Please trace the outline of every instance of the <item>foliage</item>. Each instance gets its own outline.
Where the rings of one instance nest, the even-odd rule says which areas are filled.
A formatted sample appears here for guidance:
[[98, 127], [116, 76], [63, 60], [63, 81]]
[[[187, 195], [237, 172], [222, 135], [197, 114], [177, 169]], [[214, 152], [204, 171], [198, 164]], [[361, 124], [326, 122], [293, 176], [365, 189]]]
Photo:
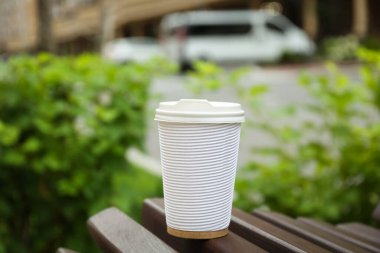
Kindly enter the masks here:
[[248, 101], [252, 107], [256, 107], [259, 101], [255, 97], [267, 91], [267, 86], [264, 84], [255, 84], [249, 87], [245, 86], [243, 82], [241, 82], [243, 77], [250, 71], [250, 67], [242, 67], [234, 70], [229, 73], [225, 73], [222, 68], [214, 64], [209, 62], [197, 61], [194, 65], [194, 71], [188, 73], [186, 85], [190, 91], [198, 95], [203, 94], [210, 91], [214, 92], [224, 87], [233, 88], [233, 92], [240, 98], [247, 102]]
[[193, 93], [198, 94], [203, 93], [207, 91], [215, 91], [221, 88], [223, 83], [221, 74], [223, 70], [218, 66], [208, 62], [200, 61], [196, 61], [193, 63], [194, 71], [187, 72], [187, 84]]
[[376, 37], [369, 36], [365, 38], [361, 41], [361, 46], [368, 49], [375, 50], [380, 50], [380, 39], [379, 39]]
[[[359, 52], [359, 56], [364, 62], [361, 71], [363, 79], [361, 83], [354, 83], [331, 63], [327, 65], [328, 74], [315, 77], [306, 74], [300, 75], [300, 83], [308, 92], [314, 101], [300, 110], [291, 105], [281, 109], [282, 113], [274, 112], [269, 114], [261, 110], [261, 121], [251, 122], [255, 129], [271, 136], [275, 141], [274, 145], [252, 149], [254, 153], [264, 159], [256, 159], [253, 163], [247, 164], [239, 176], [237, 183], [237, 192], [236, 205], [248, 209], [260, 207], [266, 207], [295, 216], [303, 215], [317, 217], [333, 222], [352, 220], [370, 222], [373, 209], [380, 200], [380, 172], [378, 168], [380, 160], [380, 125], [379, 121], [380, 67], [380, 54], [363, 49]], [[308, 117], [299, 117], [302, 113]]]
[[7, 62], [0, 62], [0, 186], [0, 252], [51, 252], [59, 246], [64, 246], [83, 251], [93, 251], [85, 225], [86, 219], [96, 212], [110, 205], [117, 205], [136, 218], [139, 214], [135, 207], [140, 206], [145, 195], [160, 195], [160, 186], [159, 179], [143, 174], [126, 163], [123, 152], [132, 145], [142, 147], [145, 128], [144, 116], [148, 97], [148, 88], [152, 75], [165, 69], [165, 64], [160, 60], [143, 65], [137, 64], [122, 66], [105, 61], [95, 55], [85, 55], [78, 57], [56, 57], [45, 53], [35, 57], [29, 56], [14, 57]]
[[[249, 211], [255, 208], [268, 208], [294, 216], [302, 215], [321, 218], [333, 222], [354, 220], [370, 223], [370, 215], [376, 205], [380, 200], [380, 171], [378, 167], [380, 163], [380, 125], [379, 121], [380, 105], [380, 53], [362, 49], [357, 53], [362, 62], [360, 72], [361, 79], [359, 83], [352, 81], [332, 63], [327, 64], [327, 74], [312, 76], [305, 73], [300, 75], [300, 85], [308, 92], [312, 102], [301, 106], [289, 105], [274, 111], [264, 107], [261, 100], [268, 88], [264, 85], [250, 85], [241, 80], [244, 76], [244, 71], [238, 70], [222, 77], [215, 78], [215, 73], [210, 72], [216, 83], [211, 86], [220, 88], [226, 85], [234, 87], [240, 97], [248, 116], [245, 125], [249, 127], [249, 131], [255, 131], [268, 136], [273, 140], [273, 145], [252, 147], [252, 161], [241, 169], [237, 176], [235, 206]], [[209, 72], [204, 70], [216, 68], [211, 66], [199, 68], [192, 75], [191, 87], [201, 87]], [[207, 91], [207, 81], [204, 86]]]
[[334, 37], [325, 39], [322, 44], [322, 52], [324, 56], [328, 59], [336, 61], [349, 60], [356, 59], [356, 52], [358, 49], [360, 45], [358, 38], [354, 35], [346, 35], [344, 36]]
[[280, 61], [280, 63], [304, 63], [313, 60], [314, 55], [306, 55], [292, 52], [286, 51], [282, 54]]
[[334, 61], [353, 60], [359, 59], [358, 58], [357, 52], [359, 48], [366, 48], [372, 50], [380, 50], [380, 43], [379, 39], [370, 36], [360, 40], [354, 35], [350, 34], [350, 35], [326, 38], [322, 43], [321, 53], [328, 59]]

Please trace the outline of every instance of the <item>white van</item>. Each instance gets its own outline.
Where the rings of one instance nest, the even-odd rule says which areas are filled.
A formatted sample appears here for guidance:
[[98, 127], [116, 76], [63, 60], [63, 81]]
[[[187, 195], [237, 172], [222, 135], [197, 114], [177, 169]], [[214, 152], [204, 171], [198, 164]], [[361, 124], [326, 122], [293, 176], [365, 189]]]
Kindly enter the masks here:
[[285, 52], [303, 55], [311, 55], [315, 49], [315, 45], [302, 30], [297, 27], [282, 15], [272, 13], [265, 11], [189, 11], [191, 12], [176, 13], [165, 16], [161, 22], [160, 31], [161, 44], [165, 52], [169, 58], [183, 65], [187, 65], [196, 60], [203, 59], [218, 62], [244, 61], [249, 62], [270, 62], [278, 60]]

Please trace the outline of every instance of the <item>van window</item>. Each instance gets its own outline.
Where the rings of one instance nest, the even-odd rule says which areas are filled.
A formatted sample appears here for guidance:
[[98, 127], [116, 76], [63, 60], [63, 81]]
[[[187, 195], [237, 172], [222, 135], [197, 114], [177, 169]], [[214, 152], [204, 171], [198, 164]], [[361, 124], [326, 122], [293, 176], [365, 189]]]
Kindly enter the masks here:
[[208, 24], [202, 25], [190, 25], [188, 28], [188, 35], [195, 36], [216, 36], [237, 35], [242, 35], [247, 34], [252, 31], [252, 25], [247, 23], [248, 24], [218, 24], [206, 25]]
[[283, 34], [284, 32], [285, 34], [285, 30], [283, 28], [276, 24], [272, 22], [268, 21], [269, 22], [266, 22], [265, 26], [270, 30], [275, 32]]
[[271, 18], [267, 21], [265, 25], [269, 30], [279, 33], [283, 34], [293, 26], [288, 19], [283, 16], [279, 15], [271, 17]]

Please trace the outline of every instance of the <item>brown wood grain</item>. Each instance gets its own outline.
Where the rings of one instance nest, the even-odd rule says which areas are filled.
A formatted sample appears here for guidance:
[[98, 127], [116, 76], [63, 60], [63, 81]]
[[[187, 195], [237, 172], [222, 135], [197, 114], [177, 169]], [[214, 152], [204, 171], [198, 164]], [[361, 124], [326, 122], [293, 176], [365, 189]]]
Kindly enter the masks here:
[[353, 235], [363, 239], [368, 240], [376, 244], [380, 244], [380, 230], [360, 223], [343, 223], [345, 224], [341, 224], [337, 225], [338, 229], [339, 229]]
[[[233, 209], [229, 235], [222, 237], [208, 240], [200, 239], [189, 239], [174, 237], [168, 233], [165, 218], [164, 202], [162, 198], [145, 200], [143, 210], [143, 227], [115, 208], [108, 208], [90, 218], [87, 223], [90, 233], [99, 247], [104, 252], [175, 252], [175, 250], [182, 252], [218, 252], [225, 253], [236, 252], [240, 253], [251, 252], [255, 253], [268, 252], [309, 252], [313, 253], [338, 252], [348, 253], [353, 252], [364, 253], [369, 252], [380, 253], [380, 230], [360, 223], [347, 223], [334, 226], [325, 222], [307, 218], [300, 218], [296, 220], [279, 213], [263, 211], [255, 211], [252, 215], [237, 209]], [[75, 253], [75, 251], [63, 248], [59, 248], [56, 253]]]
[[119, 252], [175, 252], [175, 251], [143, 227], [116, 208], [108, 208], [98, 213], [90, 218], [87, 223], [91, 235], [101, 250], [108, 253]]
[[318, 229], [322, 229], [325, 233], [333, 235], [338, 237], [346, 241], [351, 242], [359, 246], [372, 252], [379, 253], [380, 253], [380, 243], [374, 243], [369, 240], [364, 239], [366, 238], [361, 238], [352, 234], [348, 233], [343, 230], [341, 230], [334, 226], [326, 222], [308, 218], [298, 218], [299, 221], [307, 224]]
[[240, 210], [234, 208], [232, 212], [232, 218], [230, 226], [230, 230], [257, 245], [271, 252], [303, 252], [318, 253], [331, 252], [306, 240], [282, 229], [272, 224]]
[[358, 253], [371, 252], [367, 250], [362, 248], [351, 242], [348, 242], [334, 235], [328, 234], [322, 230], [311, 226], [307, 224], [303, 223], [281, 214], [273, 212], [263, 211], [256, 211], [252, 214], [255, 216], [271, 223], [290, 232], [333, 252], [344, 253], [351, 253], [355, 252]]
[[380, 202], [376, 207], [372, 214], [372, 218], [378, 222], [379, 224], [380, 222]]
[[145, 200], [143, 208], [143, 225], [154, 234], [174, 249], [180, 252], [194, 252], [198, 253], [207, 252], [234, 253], [243, 253], [248, 252], [257, 253], [268, 252], [254, 244], [230, 231], [226, 236], [214, 239], [206, 240], [196, 240], [179, 238], [171, 235], [166, 232], [167, 228], [165, 218], [164, 204], [163, 199], [156, 199], [151, 199]]

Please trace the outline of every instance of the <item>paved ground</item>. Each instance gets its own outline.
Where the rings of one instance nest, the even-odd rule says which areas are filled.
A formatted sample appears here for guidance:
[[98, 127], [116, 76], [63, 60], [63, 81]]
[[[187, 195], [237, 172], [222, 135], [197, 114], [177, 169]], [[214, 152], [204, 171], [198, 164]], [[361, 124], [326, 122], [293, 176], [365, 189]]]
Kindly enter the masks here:
[[[314, 75], [320, 74], [325, 72], [324, 66], [320, 64], [309, 64], [307, 65], [292, 65], [273, 67], [252, 67], [252, 69], [244, 79], [248, 85], [258, 83], [265, 83], [269, 85], [269, 91], [264, 100], [264, 106], [268, 107], [268, 110], [280, 107], [290, 103], [301, 104], [305, 102], [309, 102], [311, 99], [302, 88], [297, 85], [298, 74], [302, 71], [306, 71]], [[157, 123], [153, 121], [154, 115], [154, 110], [160, 101], [178, 100], [182, 98], [200, 98], [191, 93], [186, 87], [184, 76], [177, 75], [165, 78], [155, 79], [152, 88], [152, 93], [159, 96], [150, 102], [151, 112], [147, 119], [148, 125], [148, 132], [146, 141], [147, 153], [154, 158], [159, 159], [159, 149], [157, 127]], [[270, 143], [270, 139], [257, 133], [253, 132], [248, 129], [244, 129], [241, 140], [239, 158], [239, 165], [245, 164], [251, 156], [250, 149], [253, 145], [264, 145]], [[227, 87], [217, 92], [206, 94], [201, 97], [209, 100], [222, 101], [239, 102], [238, 98]], [[343, 71], [356, 80], [358, 76], [357, 65], [353, 64], [341, 66]], [[229, 71], [232, 67], [228, 67], [225, 71]]]

